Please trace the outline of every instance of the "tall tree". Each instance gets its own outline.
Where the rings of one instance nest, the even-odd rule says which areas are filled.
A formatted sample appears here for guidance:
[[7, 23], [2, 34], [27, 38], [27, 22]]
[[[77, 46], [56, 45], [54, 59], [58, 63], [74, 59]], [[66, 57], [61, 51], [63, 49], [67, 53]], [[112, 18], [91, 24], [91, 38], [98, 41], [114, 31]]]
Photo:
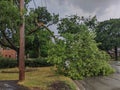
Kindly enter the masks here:
[[[55, 39], [54, 33], [48, 29], [49, 27], [50, 26], [56, 24], [59, 20], [59, 15], [57, 14], [52, 13], [54, 14], [52, 14], [48, 11], [46, 7], [39, 7], [35, 9], [31, 9], [31, 10], [27, 16], [26, 14], [26, 35], [27, 33], [26, 40], [27, 38], [26, 42], [26, 46], [27, 52], [31, 52], [29, 51], [31, 50], [35, 53], [38, 53], [33, 57], [47, 56], [47, 53], [44, 49], [43, 51], [43, 47], [45, 50], [45, 46], [46, 48], [48, 44], [46, 44], [50, 41], [51, 37], [54, 37]], [[27, 48], [27, 44], [31, 44], [33, 46], [28, 47]], [[29, 49], [30, 47], [31, 49]], [[40, 54], [41, 52], [41, 56]], [[43, 54], [44, 52], [44, 56]], [[35, 49], [37, 50], [34, 50]]]
[[19, 28], [20, 35], [20, 39], [19, 44], [20, 42], [19, 53], [19, 80], [21, 81], [25, 80], [25, 24], [24, 11], [24, 0], [20, 0], [20, 14], [21, 20], [22, 20], [20, 25]]
[[101, 22], [100, 23], [97, 27], [96, 31], [97, 37], [96, 35], [96, 40], [97, 42], [101, 42], [101, 44], [99, 46], [100, 48], [107, 51], [110, 50], [114, 48], [115, 54], [115, 60], [118, 60], [117, 53], [117, 48], [120, 47], [120, 24], [119, 26], [120, 22], [120, 19], [111, 19], [109, 20], [108, 20]]
[[[0, 10], [1, 8], [0, 15], [0, 24], [1, 22], [0, 31], [0, 44], [5, 47], [8, 47], [15, 50], [18, 54], [19, 52], [19, 27], [22, 21], [21, 22], [21, 18], [19, 10], [19, 4], [18, 0], [1, 0], [0, 3]], [[35, 32], [43, 29], [44, 28], [49, 31], [49, 34], [50, 32], [52, 36], [53, 35], [53, 31], [52, 33], [48, 28], [49, 26], [54, 24], [58, 22], [58, 17], [59, 15], [49, 13], [47, 9], [45, 8], [47, 7], [39, 7], [35, 9], [31, 9], [28, 14], [28, 11], [26, 11], [27, 9], [27, 7], [28, 3], [32, 0], [25, 0], [25, 8], [26, 10], [23, 11], [26, 19], [25, 26], [25, 35], [26, 33], [25, 37], [31, 36], [32, 38], [32, 33], [36, 33]]]
[[[18, 5], [12, 0], [5, 1], [1, 0], [0, 2], [0, 6], [1, 10], [0, 12], [1, 16], [0, 14], [1, 29], [0, 32], [1, 30], [0, 34], [1, 32], [0, 44], [3, 46], [8, 47], [15, 50], [16, 51], [17, 51], [19, 58], [19, 80], [21, 81], [25, 79], [24, 60], [24, 0], [19, 0], [19, 5]], [[19, 47], [19, 42], [18, 37], [20, 40], [20, 45]], [[19, 36], [20, 33], [20, 38]], [[20, 31], [19, 29], [20, 27]]]
[[[22, 30], [24, 27], [21, 27], [21, 29], [19, 33], [19, 28], [20, 26], [24, 26], [24, 16], [28, 21], [27, 23], [26, 21], [25, 30], [26, 28], [26, 32], [27, 34], [25, 35], [30, 35], [30, 34], [35, 32], [44, 28], [49, 31], [49, 34], [50, 32], [52, 36], [54, 34], [48, 29], [48, 25], [49, 26], [57, 22], [58, 20], [58, 15], [53, 14], [52, 16], [48, 11], [47, 11], [45, 7], [42, 8], [38, 7], [37, 9], [29, 11], [31, 12], [29, 14], [27, 8], [28, 3], [32, 0], [23, 0], [22, 3], [22, 4], [17, 0], [1, 0], [0, 3], [0, 10], [1, 8], [0, 15], [0, 25], [1, 23], [0, 30], [0, 43], [2, 46], [10, 48], [16, 51], [18, 55], [19, 57], [19, 59], [23, 59], [25, 57], [23, 56], [23, 58], [19, 56], [20, 55], [24, 55], [24, 51], [23, 49], [23, 53], [20, 53], [19, 55], [20, 48], [23, 42], [21, 39], [21, 43], [22, 42], [20, 46], [19, 45], [19, 40], [21, 37], [19, 37], [20, 32], [23, 34], [22, 38], [24, 37], [23, 32], [21, 32]], [[22, 77], [21, 77], [18, 79], [24, 80], [24, 76]], [[21, 73], [23, 73], [23, 70], [21, 70]], [[23, 7], [24, 5], [25, 7], [24, 9]], [[43, 15], [42, 16], [42, 17], [39, 16]], [[22, 65], [24, 64], [23, 62]], [[21, 5], [22, 7], [20, 7]]]

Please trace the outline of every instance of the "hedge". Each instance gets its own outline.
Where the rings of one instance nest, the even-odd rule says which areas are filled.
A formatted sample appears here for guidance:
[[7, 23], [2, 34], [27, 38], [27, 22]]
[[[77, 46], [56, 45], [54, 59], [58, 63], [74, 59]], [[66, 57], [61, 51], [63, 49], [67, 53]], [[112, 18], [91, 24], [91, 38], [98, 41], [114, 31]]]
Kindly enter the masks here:
[[[34, 58], [36, 59], [31, 59], [25, 60], [25, 66], [28, 67], [41, 67], [48, 66], [52, 66], [52, 64], [47, 62], [47, 59], [43, 58]], [[17, 67], [17, 60], [6, 58], [0, 57], [0, 68], [12, 68]]]

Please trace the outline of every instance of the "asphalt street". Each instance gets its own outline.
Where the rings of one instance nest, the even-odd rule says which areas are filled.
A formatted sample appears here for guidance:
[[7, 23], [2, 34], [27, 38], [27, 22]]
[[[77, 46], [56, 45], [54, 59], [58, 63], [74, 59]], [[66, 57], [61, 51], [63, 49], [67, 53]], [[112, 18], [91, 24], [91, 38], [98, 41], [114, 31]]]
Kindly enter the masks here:
[[113, 74], [108, 76], [104, 76], [88, 78], [83, 80], [76, 80], [75, 82], [79, 88], [81, 90], [120, 90], [120, 62], [112, 62], [112, 64], [111, 64], [113, 68], [114, 68], [116, 69], [116, 73]]

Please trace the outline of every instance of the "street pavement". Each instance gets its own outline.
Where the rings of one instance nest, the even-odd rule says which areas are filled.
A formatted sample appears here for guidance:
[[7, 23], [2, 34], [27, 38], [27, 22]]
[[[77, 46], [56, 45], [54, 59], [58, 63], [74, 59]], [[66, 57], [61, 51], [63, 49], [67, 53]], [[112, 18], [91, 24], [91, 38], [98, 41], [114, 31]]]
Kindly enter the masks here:
[[75, 80], [75, 82], [79, 88], [81, 90], [120, 90], [120, 62], [112, 62], [112, 64], [111, 64], [113, 68], [117, 69], [116, 70], [116, 73], [113, 74], [108, 76], [103, 76], [97, 77], [87, 78], [83, 80]]
[[21, 86], [16, 83], [19, 82], [15, 80], [11, 80], [5, 81], [7, 80], [3, 81], [0, 81], [0, 90], [30, 90], [28, 88]]

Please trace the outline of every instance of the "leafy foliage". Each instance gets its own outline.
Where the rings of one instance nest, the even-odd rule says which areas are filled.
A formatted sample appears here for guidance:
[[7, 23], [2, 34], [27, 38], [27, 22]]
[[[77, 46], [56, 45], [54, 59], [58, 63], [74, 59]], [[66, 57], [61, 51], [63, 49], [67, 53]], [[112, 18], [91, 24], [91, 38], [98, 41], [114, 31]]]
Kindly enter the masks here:
[[[49, 52], [49, 62], [53, 62], [53, 65], [54, 63], [57, 69], [57, 72], [65, 75], [70, 77], [74, 79], [81, 79], [85, 77], [94, 76], [103, 75], [107, 75], [113, 72], [113, 70], [108, 63], [109, 58], [110, 60], [108, 53], [107, 55], [104, 51], [100, 51], [97, 47], [97, 44], [95, 40], [94, 41], [95, 35], [96, 34], [88, 30], [88, 28], [84, 25], [80, 23], [81, 24], [75, 24], [77, 23], [72, 22], [68, 22], [66, 22], [68, 25], [72, 23], [75, 28], [72, 30], [76, 29], [78, 29], [76, 33], [69, 32], [69, 30], [63, 25], [63, 30], [65, 27], [66, 31], [68, 32], [62, 33], [62, 35], [64, 38], [64, 40], [60, 40], [55, 44], [54, 45]], [[70, 26], [70, 28], [67, 25], [68, 29], [72, 29], [71, 28], [71, 25]], [[61, 24], [64, 24], [62, 22], [61, 21]], [[61, 26], [62, 28], [62, 25]], [[77, 28], [76, 27], [77, 26]]]
[[0, 68], [12, 68], [17, 66], [17, 64], [16, 60], [7, 58], [0, 57], [0, 63], [1, 61], [0, 66]]
[[[39, 7], [35, 9], [31, 9], [28, 13], [27, 8], [28, 3], [32, 0], [25, 0], [25, 7], [26, 7], [24, 11], [24, 15], [26, 20], [25, 21], [25, 29], [26, 47], [26, 53], [31, 52], [33, 52], [37, 57], [42, 53], [41, 55], [43, 56], [47, 56], [47, 50], [43, 50], [46, 49], [48, 49], [47, 48], [46, 44], [48, 39], [50, 40], [51, 38], [50, 34], [47, 33], [51, 33], [54, 34], [51, 31], [47, 32], [47, 30], [42, 26], [37, 25], [40, 23], [43, 23], [47, 27], [54, 24], [58, 22], [58, 17], [59, 15], [49, 13], [46, 7]], [[0, 30], [0, 45], [4, 47], [7, 47], [13, 49], [18, 52], [19, 52], [19, 27], [22, 21], [21, 22], [21, 18], [19, 8], [19, 1], [17, 0], [1, 0], [0, 3], [0, 10], [1, 8], [0, 15], [0, 21], [1, 25]], [[36, 34], [31, 34], [34, 33]], [[43, 48], [45, 49], [42, 49]], [[31, 51], [32, 50], [34, 51]]]
[[[52, 63], [48, 63], [47, 60], [47, 58], [33, 58], [35, 59], [31, 59], [27, 60], [29, 59], [25, 60], [25, 66], [28, 67], [41, 67], [52, 66], [53, 64]], [[1, 62], [0, 64], [0, 68], [12, 68], [17, 67], [17, 61], [13, 59], [0, 57], [0, 62]]]
[[[0, 3], [0, 11], [1, 9], [0, 14], [0, 26], [1, 24], [0, 31], [0, 44], [5, 47], [9, 47], [9, 48], [13, 49], [18, 52], [19, 50], [19, 27], [22, 21], [21, 22], [21, 18], [19, 8], [19, 4], [18, 0], [1, 0]], [[25, 7], [30, 1], [32, 0], [25, 0]]]
[[117, 48], [120, 47], [120, 27], [119, 22], [120, 24], [120, 19], [109, 19], [111, 20], [107, 20], [102, 22], [97, 26], [96, 33], [97, 34], [96, 41], [101, 43], [99, 46], [100, 49], [105, 50], [108, 52], [110, 51], [108, 50], [114, 49], [115, 53], [114, 51], [115, 56], [115, 60], [118, 60], [118, 52]]
[[60, 34], [65, 33], [69, 33], [74, 34], [80, 32], [80, 30], [79, 25], [82, 24], [86, 25], [87, 26], [89, 30], [94, 31], [98, 23], [96, 17], [97, 16], [91, 17], [86, 18], [82, 16], [83, 17], [80, 17], [76, 15], [71, 15], [71, 16], [61, 19], [61, 21], [60, 23], [59, 21], [58, 28]]
[[46, 7], [37, 7], [39, 8], [35, 9], [36, 10], [33, 12], [37, 14], [37, 18], [38, 22], [41, 22], [47, 25], [52, 24], [58, 22], [58, 15], [57, 15], [53, 13], [53, 15], [47, 11], [49, 10], [46, 9]]
[[52, 63], [48, 63], [47, 60], [47, 58], [36, 58], [29, 60], [25, 60], [25, 66], [28, 67], [41, 67], [52, 66], [53, 64]]
[[[50, 46], [49, 47], [49, 42], [53, 42], [51, 40], [51, 36], [49, 32], [45, 30], [41, 30], [39, 31], [34, 34], [30, 36], [27, 36], [26, 39], [26, 53], [29, 53], [31, 55], [29, 56], [33, 58], [40, 57], [47, 57], [48, 55], [48, 50]], [[29, 48], [28, 46], [29, 44]]]
[[52, 25], [57, 23], [59, 19], [59, 15], [57, 14], [52, 13], [54, 14], [52, 14], [48, 11], [46, 7], [40, 7], [36, 8], [35, 10], [33, 9], [32, 8], [27, 16], [26, 14], [26, 33], [27, 35], [30, 31], [34, 30], [32, 31], [36, 30], [34, 29], [41, 30], [41, 28], [43, 29], [43, 27], [40, 27], [37, 26], [37, 23], [42, 23], [48, 27]]
[[[48, 42], [50, 42], [53, 34], [53, 32], [49, 31], [43, 27], [42, 26], [40, 27], [37, 26], [37, 23], [42, 23], [48, 27], [52, 25], [57, 23], [58, 21], [58, 15], [49, 13], [47, 9], [45, 8], [47, 7], [39, 7], [34, 10], [31, 10], [29, 13], [29, 15], [26, 15], [26, 35], [27, 33], [26, 40], [26, 53], [30, 53], [32, 55], [29, 55], [35, 58], [36, 57], [47, 57], [48, 50], [47, 50], [49, 47]], [[28, 34], [29, 32], [33, 32], [29, 34]], [[35, 34], [32, 34], [33, 33]]]
[[[0, 1], [0, 10], [1, 8], [0, 15], [0, 25], [1, 23], [0, 32], [0, 43], [1, 45], [9, 47], [15, 50], [17, 50], [17, 47], [15, 46], [18, 46], [19, 31], [18, 31], [20, 23], [21, 22], [20, 17], [19, 8], [18, 8], [11, 3], [7, 1], [2, 1], [4, 0]], [[14, 43], [15, 45], [12, 44]]]
[[102, 22], [97, 26], [96, 33], [97, 34], [96, 39], [97, 42], [101, 42], [101, 44], [99, 45], [101, 49], [106, 50], [110, 50], [116, 46], [119, 47], [120, 45], [120, 27], [119, 22], [120, 24], [120, 19], [112, 19], [110, 20], [104, 21]]

